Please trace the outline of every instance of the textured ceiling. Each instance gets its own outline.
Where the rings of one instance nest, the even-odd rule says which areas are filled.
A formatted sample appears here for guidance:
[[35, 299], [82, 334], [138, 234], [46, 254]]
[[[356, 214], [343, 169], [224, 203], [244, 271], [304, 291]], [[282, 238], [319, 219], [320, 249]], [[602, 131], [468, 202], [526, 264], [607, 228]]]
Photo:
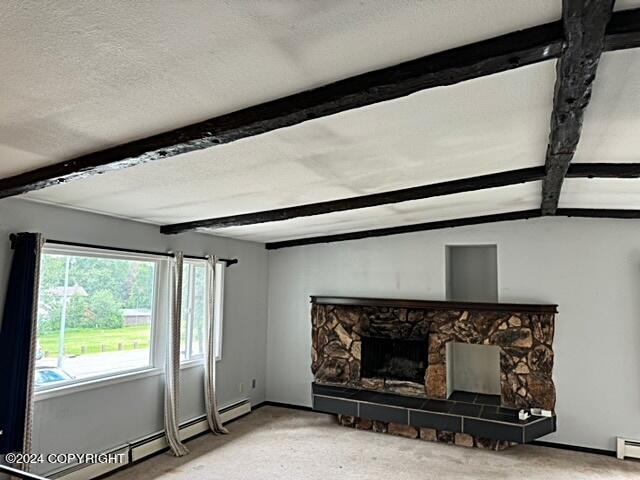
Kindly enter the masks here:
[[640, 6], [640, 0], [616, 0], [614, 6], [614, 11], [631, 9], [634, 8], [639, 8]]
[[581, 138], [573, 162], [640, 162], [640, 48], [634, 49], [606, 53], [602, 56], [595, 81], [590, 104], [586, 111]]
[[[160, 1], [152, 2], [45, 1], [0, 2], [0, 43], [12, 46], [0, 50], [0, 65], [9, 65], [0, 77], [0, 178], [163, 131], [381, 67], [560, 18], [562, 1], [453, 0], [362, 2], [326, 1]], [[229, 144], [30, 193], [25, 198], [159, 224], [244, 213], [348, 197], [544, 164], [555, 75], [554, 60], [326, 117]], [[210, 233], [258, 241], [274, 241], [520, 210], [540, 207], [540, 184], [533, 183], [253, 226], [218, 229]], [[575, 162], [639, 162], [640, 49], [603, 54]], [[633, 180], [568, 179], [560, 200], [560, 207], [640, 208], [640, 189]], [[640, 7], [640, 0], [617, 0], [616, 10]]]
[[587, 208], [610, 209], [640, 209], [640, 179], [616, 179], [598, 178], [596, 179], [566, 179], [562, 190], [559, 208]]
[[560, 18], [560, 0], [453, 0], [405, 1], [397, 0], [362, 2], [337, 0], [257, 0], [235, 1], [210, 0], [134, 2], [91, 0], [28, 0], [0, 2], [0, 93], [0, 178], [187, 124], [388, 65]]
[[543, 164], [553, 95], [554, 62], [550, 61], [449, 87], [426, 90], [408, 97], [338, 114], [213, 148], [30, 193], [27, 197], [158, 223], [163, 223], [257, 211], [396, 189], [512, 169]]
[[437, 197], [395, 204], [294, 219], [286, 221], [240, 227], [230, 227], [211, 231], [215, 234], [262, 242], [270, 242], [295, 238], [300, 238], [407, 225], [457, 218], [468, 217], [539, 208], [541, 197], [541, 181], [473, 192], [468, 192], [442, 197]]
[[[591, 102], [586, 112], [580, 142], [573, 162], [640, 163], [640, 48], [606, 53], [601, 58], [593, 90]], [[559, 208], [595, 208], [640, 209], [640, 179], [566, 179], [562, 189]]]

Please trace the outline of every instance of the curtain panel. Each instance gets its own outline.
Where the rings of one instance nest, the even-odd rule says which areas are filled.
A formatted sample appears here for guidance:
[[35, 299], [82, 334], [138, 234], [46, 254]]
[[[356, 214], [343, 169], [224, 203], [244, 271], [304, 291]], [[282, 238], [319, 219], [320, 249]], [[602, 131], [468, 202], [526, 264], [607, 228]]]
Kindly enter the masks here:
[[174, 455], [180, 457], [189, 453], [188, 448], [180, 441], [179, 426], [179, 394], [180, 356], [180, 340], [182, 301], [183, 267], [183, 252], [177, 252], [173, 261], [171, 280], [171, 304], [168, 334], [168, 340], [165, 369], [164, 423], [167, 441]]
[[15, 452], [30, 453], [31, 445], [32, 401], [37, 321], [37, 311], [40, 263], [43, 239], [40, 233], [21, 233], [11, 236], [12, 249], [14, 250], [0, 331], [0, 454]]
[[221, 280], [217, 278], [216, 271], [217, 257], [208, 256], [207, 259], [207, 282], [208, 300], [206, 321], [205, 380], [204, 384], [206, 412], [209, 426], [213, 433], [218, 434], [225, 434], [229, 432], [222, 424], [217, 405], [216, 394], [216, 379], [215, 322], [215, 302], [216, 282]]

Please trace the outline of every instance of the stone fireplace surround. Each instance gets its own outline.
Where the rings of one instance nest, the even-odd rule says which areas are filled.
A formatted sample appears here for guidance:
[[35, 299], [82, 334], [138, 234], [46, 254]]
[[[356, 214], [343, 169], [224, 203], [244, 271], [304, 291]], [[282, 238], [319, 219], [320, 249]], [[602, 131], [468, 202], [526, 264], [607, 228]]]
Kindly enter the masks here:
[[[456, 302], [313, 296], [312, 301], [312, 371], [317, 385], [338, 386], [364, 390], [399, 394], [427, 399], [446, 399], [447, 391], [446, 344], [451, 342], [500, 346], [500, 408], [526, 408], [537, 407], [552, 411], [555, 406], [555, 389], [552, 377], [554, 321], [557, 305], [495, 304]], [[428, 344], [428, 361], [423, 384], [382, 378], [365, 378], [360, 375], [362, 336], [370, 336], [403, 339], [424, 339]], [[339, 415], [342, 423], [357, 426], [362, 419]], [[475, 438], [470, 443], [479, 444]]]

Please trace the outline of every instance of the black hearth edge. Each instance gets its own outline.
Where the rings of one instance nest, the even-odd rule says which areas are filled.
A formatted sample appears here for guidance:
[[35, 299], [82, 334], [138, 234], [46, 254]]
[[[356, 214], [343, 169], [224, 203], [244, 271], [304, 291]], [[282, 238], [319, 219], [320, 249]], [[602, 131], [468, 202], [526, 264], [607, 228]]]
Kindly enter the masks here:
[[[534, 440], [529, 443], [535, 446], [585, 453], [610, 457], [616, 457], [616, 451], [576, 445], [544, 441]], [[273, 407], [285, 409], [296, 410], [304, 412], [314, 412], [313, 407], [308, 406], [275, 401], [265, 400], [252, 407], [252, 412], [264, 407]]]
[[524, 421], [518, 420], [518, 410], [502, 407], [497, 404], [491, 398], [463, 401], [464, 395], [453, 396], [448, 400], [430, 399], [364, 390], [342, 386], [322, 384], [314, 382], [312, 386], [313, 394], [313, 410], [318, 412], [350, 416], [411, 426], [418, 428], [428, 428], [516, 443], [528, 443], [543, 436], [556, 431], [556, 416], [548, 417], [532, 416]]

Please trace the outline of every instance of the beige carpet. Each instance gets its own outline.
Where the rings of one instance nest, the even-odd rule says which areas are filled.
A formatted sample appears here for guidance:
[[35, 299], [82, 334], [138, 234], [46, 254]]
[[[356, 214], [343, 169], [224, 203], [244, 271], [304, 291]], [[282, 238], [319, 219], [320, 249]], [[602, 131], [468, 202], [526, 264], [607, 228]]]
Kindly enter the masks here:
[[627, 460], [623, 462], [611, 457], [532, 446], [517, 446], [503, 452], [496, 452], [434, 443], [351, 429], [339, 426], [333, 416], [273, 407], [264, 407], [230, 425], [231, 434], [224, 436], [205, 435], [187, 443], [191, 453], [185, 457], [176, 458], [167, 453], [156, 456], [115, 474], [109, 478], [122, 480], [259, 479], [325, 480], [360, 479], [394, 480], [411, 479], [456, 479], [568, 479], [640, 479], [640, 462]]

